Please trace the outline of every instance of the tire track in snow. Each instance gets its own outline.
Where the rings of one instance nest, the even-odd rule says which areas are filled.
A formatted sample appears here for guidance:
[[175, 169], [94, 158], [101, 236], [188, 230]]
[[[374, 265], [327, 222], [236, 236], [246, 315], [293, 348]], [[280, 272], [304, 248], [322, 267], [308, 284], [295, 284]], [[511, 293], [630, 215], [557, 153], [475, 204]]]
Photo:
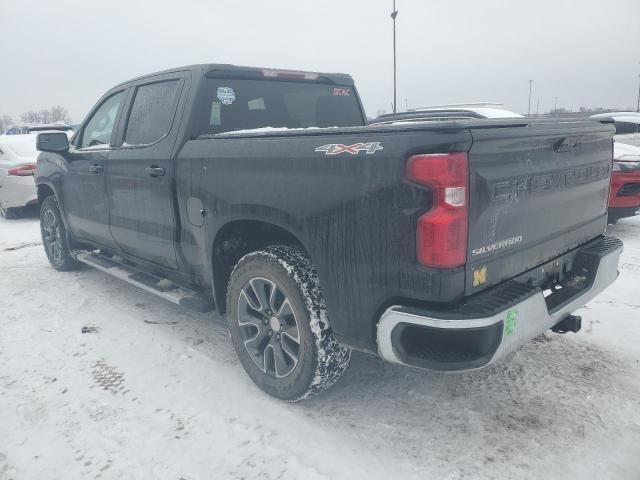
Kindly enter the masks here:
[[627, 270], [635, 273], [639, 273], [640, 275], [640, 265], [639, 265], [635, 263], [621, 262], [619, 265], [619, 269], [623, 270]]

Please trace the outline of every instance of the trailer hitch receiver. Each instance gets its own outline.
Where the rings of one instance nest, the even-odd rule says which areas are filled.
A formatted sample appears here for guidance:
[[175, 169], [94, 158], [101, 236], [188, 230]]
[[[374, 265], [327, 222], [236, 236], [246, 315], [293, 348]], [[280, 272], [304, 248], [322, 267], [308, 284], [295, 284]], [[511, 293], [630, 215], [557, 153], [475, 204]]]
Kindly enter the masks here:
[[581, 323], [582, 321], [581, 316], [573, 315], [569, 315], [554, 326], [551, 329], [553, 332], [563, 334], [570, 332], [577, 333], [581, 328]]

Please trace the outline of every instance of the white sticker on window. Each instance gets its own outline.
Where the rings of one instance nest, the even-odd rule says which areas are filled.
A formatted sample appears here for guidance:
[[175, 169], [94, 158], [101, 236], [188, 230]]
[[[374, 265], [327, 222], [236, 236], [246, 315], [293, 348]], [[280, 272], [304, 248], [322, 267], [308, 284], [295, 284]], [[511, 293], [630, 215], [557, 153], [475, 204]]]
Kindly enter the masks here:
[[217, 97], [220, 102], [225, 105], [231, 105], [235, 100], [235, 94], [234, 90], [230, 87], [217, 87]]
[[211, 126], [221, 126], [221, 103], [213, 101], [211, 105], [209, 124]]
[[250, 100], [248, 103], [248, 109], [251, 110], [264, 110], [266, 109], [264, 99], [262, 98], [255, 98], [257, 99]]

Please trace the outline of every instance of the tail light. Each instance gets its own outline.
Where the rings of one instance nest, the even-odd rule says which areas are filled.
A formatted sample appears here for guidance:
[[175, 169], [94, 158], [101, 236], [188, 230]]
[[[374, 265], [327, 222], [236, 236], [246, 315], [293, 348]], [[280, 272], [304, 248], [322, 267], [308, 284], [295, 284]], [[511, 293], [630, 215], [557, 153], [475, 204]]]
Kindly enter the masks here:
[[428, 187], [432, 191], [433, 199], [432, 208], [418, 218], [417, 224], [416, 243], [418, 261], [425, 266], [443, 268], [452, 268], [464, 265], [466, 261], [468, 222], [468, 186], [469, 180], [468, 157], [464, 151], [455, 153], [419, 155], [410, 157], [406, 166], [406, 175], [409, 180]]
[[23, 164], [12, 168], [7, 170], [8, 175], [13, 176], [34, 176], [36, 172], [36, 163], [26, 163], [28, 164]]

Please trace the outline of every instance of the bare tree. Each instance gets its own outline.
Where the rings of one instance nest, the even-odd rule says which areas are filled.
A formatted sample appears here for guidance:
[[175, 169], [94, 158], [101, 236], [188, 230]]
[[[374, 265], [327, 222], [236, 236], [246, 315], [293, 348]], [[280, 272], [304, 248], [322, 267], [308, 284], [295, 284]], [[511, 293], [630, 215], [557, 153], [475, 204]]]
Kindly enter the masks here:
[[53, 122], [62, 121], [66, 123], [71, 123], [71, 119], [67, 109], [59, 105], [51, 107], [50, 112], [50, 119], [49, 121]]
[[46, 109], [44, 109], [39, 112], [38, 111], [39, 119], [39, 123], [43, 123], [46, 124], [50, 123], [50, 111]]
[[66, 108], [59, 105], [51, 107], [50, 109], [43, 109], [38, 111], [32, 110], [25, 112], [20, 116], [21, 121], [26, 123], [41, 124], [51, 123], [59, 121], [70, 123], [71, 119]]
[[36, 124], [38, 123], [42, 123], [41, 118], [41, 113], [40, 111], [30, 110], [31, 111], [24, 112], [21, 116], [21, 121], [22, 121], [26, 123], [32, 123]]
[[13, 124], [13, 120], [10, 116], [6, 115], [2, 115], [1, 117], [0, 115], [0, 134], [4, 133], [11, 124]]
[[39, 123], [40, 115], [39, 117], [39, 112], [31, 110], [30, 111], [24, 112], [20, 117], [21, 121], [27, 123]]

